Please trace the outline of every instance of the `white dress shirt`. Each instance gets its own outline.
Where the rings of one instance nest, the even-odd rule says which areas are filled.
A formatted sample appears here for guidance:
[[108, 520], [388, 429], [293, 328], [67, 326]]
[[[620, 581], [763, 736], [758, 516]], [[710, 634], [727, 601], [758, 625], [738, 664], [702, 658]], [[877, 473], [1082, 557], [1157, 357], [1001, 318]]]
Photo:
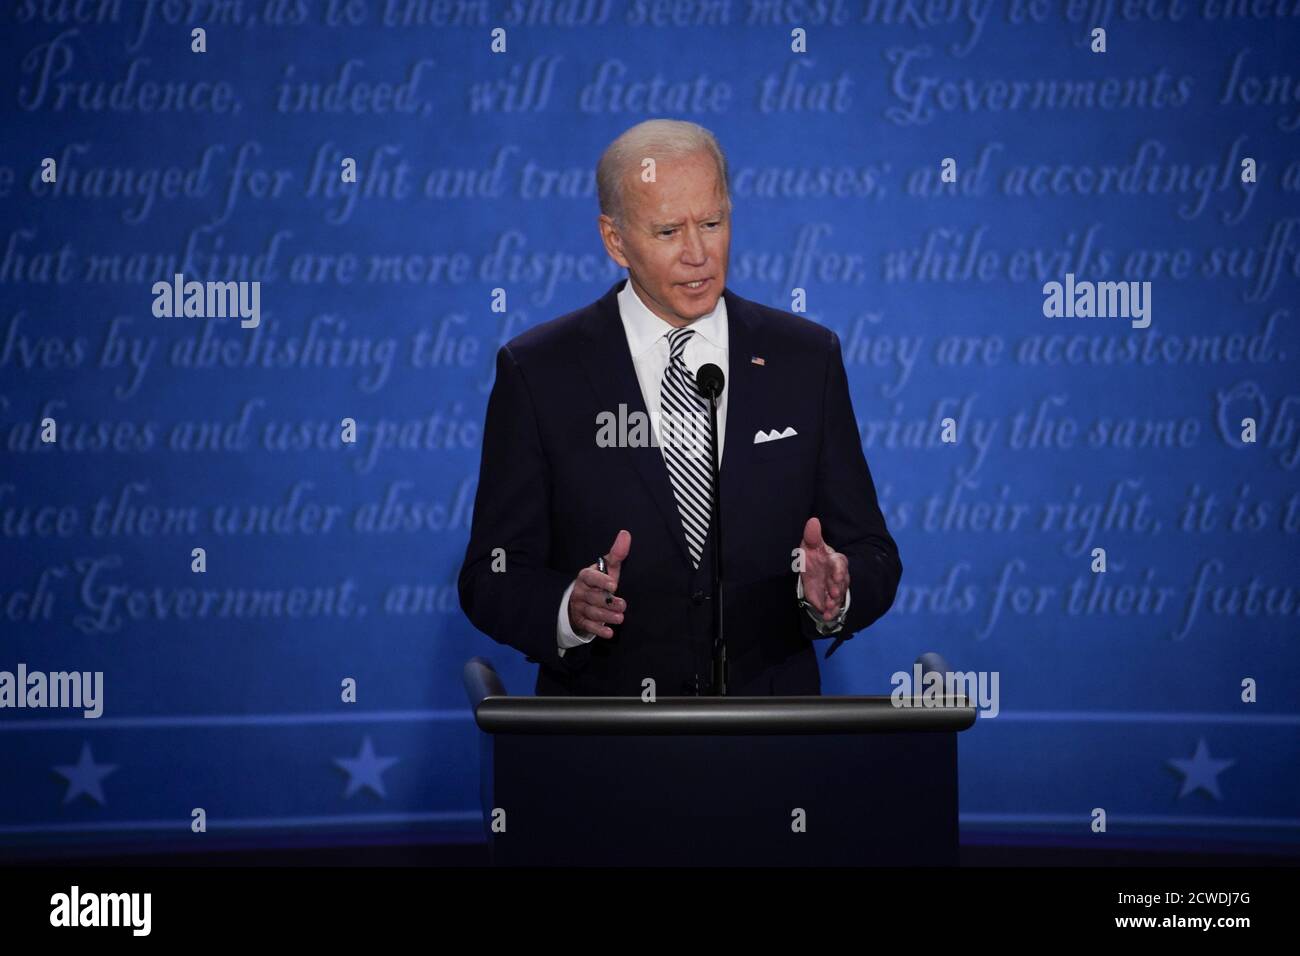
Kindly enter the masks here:
[[[670, 358], [668, 335], [675, 327], [651, 311], [638, 296], [629, 278], [617, 297], [621, 321], [653, 432], [657, 442], [661, 384]], [[683, 361], [693, 376], [703, 364], [714, 363], [729, 377], [727, 311], [724, 296], [719, 295], [715, 309], [688, 325], [696, 333], [688, 339], [683, 350]], [[558, 654], [563, 657], [566, 649], [590, 642], [595, 634], [575, 633], [570, 623], [567, 607], [576, 580], [565, 590], [560, 603], [557, 622]], [[719, 461], [724, 459], [725, 422], [728, 390], [724, 388], [719, 403], [717, 420]], [[803, 598], [802, 583], [800, 578], [797, 582], [797, 598]], [[819, 624], [822, 620], [810, 607], [809, 613]], [[846, 592], [845, 609], [849, 605]]]

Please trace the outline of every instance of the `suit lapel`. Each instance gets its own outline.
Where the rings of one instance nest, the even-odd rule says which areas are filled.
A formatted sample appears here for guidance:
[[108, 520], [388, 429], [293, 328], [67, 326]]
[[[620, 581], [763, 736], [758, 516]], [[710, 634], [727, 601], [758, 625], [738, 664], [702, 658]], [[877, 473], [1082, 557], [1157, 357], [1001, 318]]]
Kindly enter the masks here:
[[[591, 348], [582, 353], [580, 360], [596, 392], [599, 410], [617, 413], [620, 404], [626, 406], [629, 416], [635, 411], [648, 415], [618, 309], [617, 295], [626, 279], [613, 286], [597, 303], [597, 307], [584, 322], [584, 331]], [[656, 445], [622, 449], [621, 459], [630, 462], [667, 525], [672, 539], [676, 544], [683, 559], [689, 563], [689, 552], [668, 473], [661, 451]]]
[[[724, 287], [728, 321], [728, 364], [726, 436], [720, 472], [721, 501], [739, 501], [735, 487], [744, 480], [751, 458], [764, 368], [751, 362], [752, 356], [763, 356], [761, 326], [749, 303]], [[634, 410], [648, 415], [622, 324], [616, 299], [626, 279], [616, 283], [596, 304], [596, 308], [584, 322], [584, 334], [590, 346], [580, 356], [581, 363], [598, 396], [599, 410], [617, 412], [619, 405], [625, 405], [630, 415]], [[654, 502], [684, 560], [689, 563], [689, 552], [666, 464], [658, 446], [625, 448], [626, 457]]]
[[749, 466], [753, 449], [752, 439], [758, 427], [758, 415], [761, 403], [764, 367], [753, 364], [751, 358], [764, 356], [761, 325], [747, 300], [742, 299], [724, 287], [728, 321], [728, 370], [725, 439], [720, 474], [721, 502], [738, 502], [738, 487], [752, 471]]

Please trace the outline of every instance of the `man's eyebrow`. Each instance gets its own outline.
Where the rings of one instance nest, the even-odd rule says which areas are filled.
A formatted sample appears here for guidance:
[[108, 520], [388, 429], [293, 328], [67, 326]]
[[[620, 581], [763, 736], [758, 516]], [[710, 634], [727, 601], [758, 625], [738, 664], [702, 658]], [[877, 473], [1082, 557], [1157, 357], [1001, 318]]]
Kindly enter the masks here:
[[[651, 222], [652, 229], [656, 231], [666, 228], [674, 228], [678, 227], [684, 223], [685, 219], [681, 219], [668, 222]], [[700, 218], [700, 222], [722, 218], [723, 212], [720, 208]]]

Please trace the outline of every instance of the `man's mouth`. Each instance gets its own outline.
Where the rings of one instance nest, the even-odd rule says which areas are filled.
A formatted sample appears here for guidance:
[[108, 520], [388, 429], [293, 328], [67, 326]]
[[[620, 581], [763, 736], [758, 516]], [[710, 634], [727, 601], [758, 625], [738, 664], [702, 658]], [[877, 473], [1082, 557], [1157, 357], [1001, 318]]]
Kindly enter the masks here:
[[711, 277], [692, 282], [680, 283], [678, 284], [692, 290], [697, 290], [701, 288], [711, 280]]

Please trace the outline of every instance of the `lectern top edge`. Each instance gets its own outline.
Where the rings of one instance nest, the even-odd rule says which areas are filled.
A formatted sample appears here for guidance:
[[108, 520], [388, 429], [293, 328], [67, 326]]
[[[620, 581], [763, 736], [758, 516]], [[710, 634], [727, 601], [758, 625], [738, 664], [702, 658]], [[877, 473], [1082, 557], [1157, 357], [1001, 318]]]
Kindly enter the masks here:
[[832, 697], [661, 697], [651, 702], [637, 697], [533, 697], [485, 696], [474, 709], [479, 728], [491, 734], [575, 734], [714, 735], [751, 734], [776, 735], [958, 732], [973, 726], [977, 711], [971, 703], [900, 707], [888, 696]]

